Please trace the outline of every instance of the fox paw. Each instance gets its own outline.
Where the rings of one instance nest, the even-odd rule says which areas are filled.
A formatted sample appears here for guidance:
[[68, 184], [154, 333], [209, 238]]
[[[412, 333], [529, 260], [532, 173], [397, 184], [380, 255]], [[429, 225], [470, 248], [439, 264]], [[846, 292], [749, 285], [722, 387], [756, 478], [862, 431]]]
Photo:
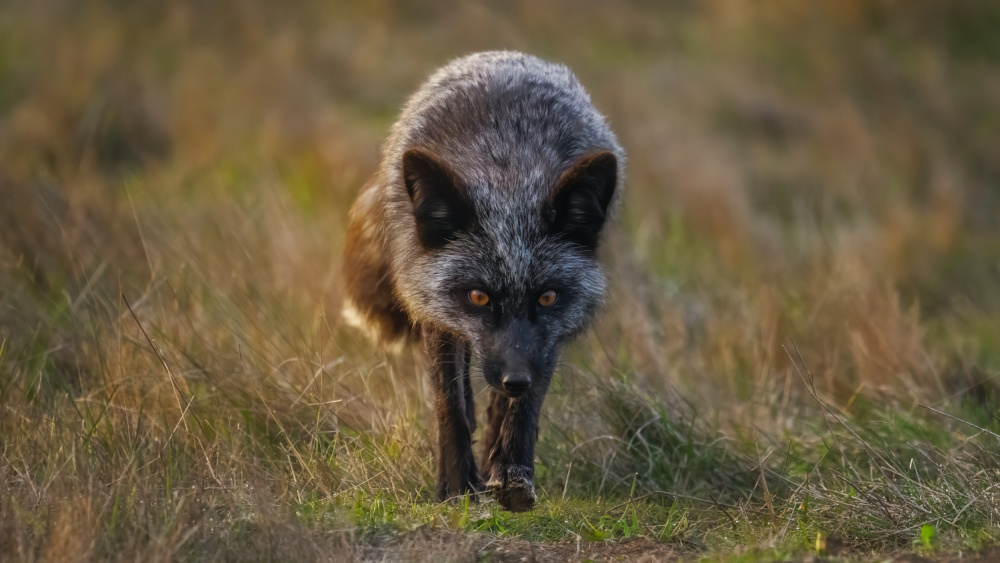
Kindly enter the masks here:
[[470, 495], [472, 501], [478, 501], [479, 494], [486, 491], [471, 455], [457, 466], [448, 467], [448, 471], [442, 471], [439, 475], [437, 485], [437, 494], [438, 500], [443, 501], [451, 499], [457, 500], [461, 495]]
[[486, 487], [494, 499], [504, 508], [512, 512], [521, 512], [529, 510], [533, 507], [536, 500], [532, 475], [532, 468], [513, 465], [494, 469]]

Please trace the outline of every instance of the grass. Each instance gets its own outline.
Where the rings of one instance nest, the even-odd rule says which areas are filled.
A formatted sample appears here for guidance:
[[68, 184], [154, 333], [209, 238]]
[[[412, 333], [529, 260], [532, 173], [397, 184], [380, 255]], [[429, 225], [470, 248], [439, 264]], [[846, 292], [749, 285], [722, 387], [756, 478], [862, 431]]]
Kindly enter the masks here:
[[[973, 2], [884, 2], [617, 4], [613, 8], [556, 2], [499, 6], [306, 2], [293, 9], [256, 1], [215, 7], [192, 2], [11, 2], [0, 7], [0, 558], [7, 560], [316, 560], [547, 560], [670, 559], [725, 561], [803, 560], [816, 555], [849, 560], [881, 560], [918, 554], [936, 560], [995, 552], [1000, 537], [998, 384], [1000, 372], [1000, 258], [994, 124], [1000, 123], [995, 7]], [[434, 502], [434, 432], [429, 389], [409, 350], [393, 356], [341, 323], [340, 264], [347, 208], [378, 163], [378, 148], [404, 99], [430, 71], [455, 55], [498, 46], [524, 50], [570, 64], [611, 122], [631, 158], [624, 210], [603, 251], [614, 284], [608, 306], [595, 327], [565, 352], [544, 409], [535, 467], [540, 505], [528, 514], [509, 514], [490, 502]]]

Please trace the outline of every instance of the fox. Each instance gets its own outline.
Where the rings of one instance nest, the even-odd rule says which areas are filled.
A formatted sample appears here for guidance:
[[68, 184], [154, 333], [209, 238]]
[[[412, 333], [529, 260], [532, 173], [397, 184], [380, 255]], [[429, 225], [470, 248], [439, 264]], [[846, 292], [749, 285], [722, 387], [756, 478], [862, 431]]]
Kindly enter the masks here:
[[[597, 254], [602, 232], [621, 204], [626, 154], [582, 85], [566, 66], [514, 51], [488, 51], [457, 58], [433, 73], [405, 104], [382, 149], [379, 167], [349, 210], [344, 256], [345, 318], [388, 347], [414, 344], [432, 385], [438, 437], [437, 499], [487, 493], [505, 509], [515, 512], [530, 510], [535, 505], [534, 456], [542, 404], [563, 347], [590, 325], [605, 298], [608, 280]], [[481, 465], [478, 470], [472, 447], [476, 421], [471, 366], [474, 357], [488, 391]]]

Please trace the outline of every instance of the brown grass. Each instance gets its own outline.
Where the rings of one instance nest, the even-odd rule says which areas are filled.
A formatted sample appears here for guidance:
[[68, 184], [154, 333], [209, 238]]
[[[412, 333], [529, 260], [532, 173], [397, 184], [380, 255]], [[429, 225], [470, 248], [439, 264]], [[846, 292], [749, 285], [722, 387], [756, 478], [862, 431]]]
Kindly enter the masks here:
[[[691, 532], [663, 535], [663, 499], [653, 495], [644, 535], [704, 547], [809, 545], [788, 526], [806, 495], [824, 506], [801, 529], [841, 534], [861, 550], [896, 549], [919, 537], [919, 522], [934, 523], [955, 549], [991, 545], [999, 536], [995, 494], [986, 483], [995, 477], [996, 376], [1000, 367], [996, 130], [1000, 125], [1000, 44], [993, 33], [1000, 11], [984, 3], [837, 1], [815, 3], [724, 1], [666, 7], [560, 2], [449, 6], [444, 3], [299, 4], [15, 1], [0, 8], [0, 554], [22, 560], [403, 558], [442, 550], [457, 560], [487, 545], [450, 520], [455, 508], [430, 505], [433, 468], [428, 392], [409, 354], [387, 355], [341, 324], [339, 266], [347, 207], [377, 165], [379, 145], [401, 104], [428, 72], [456, 55], [487, 48], [522, 49], [572, 66], [630, 154], [628, 193], [620, 224], [604, 251], [615, 282], [610, 304], [597, 327], [568, 352], [548, 404], [539, 451], [539, 486], [556, 515], [575, 497], [594, 504], [587, 526], [620, 500], [668, 487], [675, 493], [736, 503], [754, 526], [731, 531], [729, 509], [693, 504]], [[959, 414], [985, 431], [921, 410], [918, 402]], [[588, 528], [582, 523], [546, 535], [575, 541]]]

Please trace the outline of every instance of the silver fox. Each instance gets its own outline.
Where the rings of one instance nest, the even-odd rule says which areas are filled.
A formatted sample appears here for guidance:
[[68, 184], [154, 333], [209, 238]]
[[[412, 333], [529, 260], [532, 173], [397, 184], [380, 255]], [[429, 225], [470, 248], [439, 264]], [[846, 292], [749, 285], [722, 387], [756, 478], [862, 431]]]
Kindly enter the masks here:
[[[625, 155], [611, 130], [569, 68], [517, 52], [483, 52], [457, 59], [436, 72], [409, 100], [384, 146], [380, 168], [350, 210], [344, 268], [347, 293], [345, 316], [384, 343], [421, 342], [434, 387], [439, 437], [437, 496], [442, 498], [486, 490], [507, 510], [524, 511], [534, 506], [534, 453], [540, 409], [562, 346], [588, 326], [606, 293], [606, 278], [595, 255], [602, 229], [622, 198]], [[471, 356], [476, 356], [489, 389], [481, 474], [472, 453], [472, 436], [476, 426], [470, 371]]]

